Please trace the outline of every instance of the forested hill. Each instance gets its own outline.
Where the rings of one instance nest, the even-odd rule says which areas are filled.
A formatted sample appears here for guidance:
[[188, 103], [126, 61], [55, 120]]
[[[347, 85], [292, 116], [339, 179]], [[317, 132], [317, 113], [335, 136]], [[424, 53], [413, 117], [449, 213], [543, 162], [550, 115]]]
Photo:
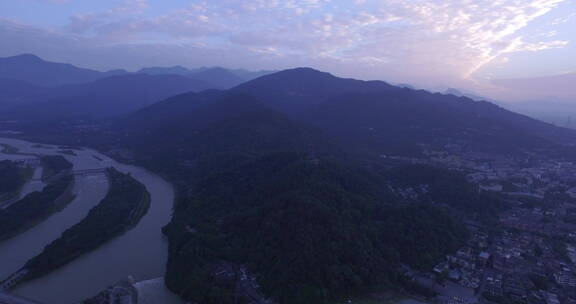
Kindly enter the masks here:
[[436, 147], [455, 144], [468, 149], [502, 153], [516, 153], [531, 150], [544, 149], [576, 142], [576, 132], [551, 125], [506, 110], [487, 101], [475, 101], [469, 98], [398, 87], [379, 81], [363, 81], [339, 78], [332, 75], [311, 69], [300, 68], [269, 75], [241, 85], [233, 89], [258, 98], [268, 106], [290, 114], [298, 119], [315, 124], [345, 146], [357, 145], [362, 152], [381, 152], [387, 154], [404, 153], [411, 150], [419, 150], [418, 146], [429, 145]]
[[[516, 154], [557, 150], [563, 146], [576, 143], [576, 132], [551, 125], [506, 110], [488, 102], [412, 89], [396, 87], [381, 81], [364, 81], [340, 78], [308, 68], [299, 68], [264, 76], [229, 90], [216, 93], [186, 94], [158, 103], [131, 116], [128, 121], [134, 122], [133, 131], [141, 127], [142, 122], [154, 119], [144, 127], [149, 130], [163, 128], [168, 120], [185, 120], [187, 116], [195, 117], [197, 109], [221, 99], [222, 95], [239, 95], [250, 96], [269, 109], [287, 115], [297, 122], [316, 127], [332, 138], [336, 143], [352, 152], [368, 155], [418, 155], [424, 149], [443, 149], [448, 145], [461, 150], [491, 152], [505, 154]], [[130, 128], [130, 123], [124, 124], [125, 130]]]
[[[127, 147], [136, 152], [137, 161], [159, 171], [175, 175], [175, 179], [187, 179], [200, 174], [202, 168], [224, 165], [221, 162], [233, 165], [264, 155], [277, 152], [290, 152], [307, 154], [312, 157], [329, 153], [338, 153], [338, 149], [317, 129], [297, 123], [285, 115], [271, 110], [253, 98], [245, 95], [224, 94], [216, 91], [197, 94], [185, 94], [165, 101], [161, 108], [152, 107], [141, 111], [133, 117], [127, 119], [128, 124], [120, 126], [122, 136], [115, 138], [118, 146]], [[181, 108], [181, 99], [195, 101], [185, 104], [187, 111]], [[209, 159], [215, 162], [207, 165]], [[144, 121], [138, 117], [147, 117]], [[180, 109], [177, 113], [172, 111]]]
[[320, 104], [324, 102], [328, 99], [345, 93], [354, 92], [377, 92], [384, 93], [398, 90], [399, 88], [388, 84], [382, 81], [365, 81], [340, 78], [325, 72], [318, 71], [310, 68], [297, 68], [279, 72], [261, 77], [233, 88], [231, 91], [251, 95], [263, 101], [272, 108], [280, 110], [284, 112], [297, 113], [307, 109], [314, 105]]
[[400, 283], [397, 270], [402, 262], [418, 269], [429, 269], [445, 254], [458, 248], [466, 240], [466, 229], [445, 210], [434, 205], [415, 202], [400, 204], [397, 197], [385, 191], [380, 177], [335, 161], [323, 159], [310, 160], [307, 156], [291, 153], [277, 153], [268, 155], [232, 169], [209, 174], [191, 189], [191, 195], [179, 201], [173, 221], [164, 229], [170, 241], [170, 254], [166, 278], [168, 287], [188, 300], [203, 303], [236, 303], [243, 298], [235, 292], [235, 283], [218, 277], [217, 270], [222, 262], [246, 266], [262, 286], [265, 295], [280, 303], [322, 303], [367, 292], [375, 288], [385, 289], [397, 287]]
[[[418, 154], [423, 147], [441, 149], [449, 145], [459, 145], [472, 151], [488, 150], [498, 153], [517, 153], [561, 146], [558, 138], [571, 139], [571, 133], [507, 111], [486, 102], [395, 87], [383, 82], [368, 82], [339, 78], [310, 69], [298, 69], [265, 76], [227, 91], [214, 90], [178, 95], [135, 112], [115, 124], [116, 136], [110, 146], [133, 152], [135, 161], [167, 176], [176, 182], [179, 198], [173, 219], [165, 230], [170, 243], [169, 265], [166, 275], [168, 287], [188, 300], [203, 303], [236, 303], [242, 297], [234, 292], [238, 282], [218, 276], [222, 269], [244, 268], [262, 287], [263, 294], [281, 303], [324, 303], [347, 296], [364, 293], [374, 288], [384, 290], [403, 286], [397, 271], [402, 263], [416, 269], [428, 269], [447, 253], [462, 245], [466, 238], [466, 230], [461, 223], [462, 218], [486, 220], [495, 216], [506, 205], [496, 198], [482, 195], [460, 175], [440, 169], [414, 166], [392, 168], [377, 165], [380, 154]], [[424, 189], [416, 197], [405, 196], [414, 189]]]
[[[236, 282], [217, 277], [223, 266], [245, 267], [261, 285], [263, 294], [281, 303], [320, 303], [366, 292], [374, 288], [384, 290], [403, 286], [397, 270], [403, 263], [417, 269], [429, 269], [447, 253], [462, 245], [466, 238], [466, 230], [459, 220], [463, 217], [485, 216], [465, 202], [488, 202], [460, 176], [434, 168], [426, 180], [412, 179], [410, 167], [396, 181], [394, 172], [386, 169], [360, 168], [352, 155], [346, 154], [318, 129], [298, 121], [294, 116], [270, 109], [262, 100], [236, 92], [209, 91], [179, 95], [135, 113], [117, 126], [122, 135], [115, 140], [135, 152], [136, 161], [176, 181], [179, 197], [173, 220], [165, 229], [170, 243], [169, 265], [166, 275], [168, 287], [188, 300], [204, 303], [236, 303], [242, 297], [234, 293]], [[429, 185], [430, 192], [417, 199], [405, 199], [401, 194], [402, 189], [423, 184]], [[444, 193], [453, 193], [449, 200], [437, 202], [436, 198]], [[462, 186], [450, 191], [452, 184]]]

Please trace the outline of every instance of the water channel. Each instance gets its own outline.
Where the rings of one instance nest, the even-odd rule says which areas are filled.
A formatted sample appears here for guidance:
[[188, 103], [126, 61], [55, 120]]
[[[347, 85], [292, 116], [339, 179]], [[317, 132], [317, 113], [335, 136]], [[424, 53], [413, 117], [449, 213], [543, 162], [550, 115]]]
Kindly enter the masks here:
[[[163, 284], [157, 284], [164, 272], [167, 255], [167, 243], [160, 230], [170, 219], [174, 197], [172, 185], [160, 177], [142, 168], [123, 164], [91, 149], [74, 150], [75, 155], [64, 153], [58, 146], [39, 144], [14, 139], [0, 138], [0, 142], [17, 148], [20, 153], [28, 153], [42, 155], [62, 155], [74, 165], [73, 170], [79, 170], [103, 168], [112, 166], [122, 172], [129, 173], [146, 186], [151, 195], [151, 205], [149, 211], [136, 227], [124, 234], [108, 242], [94, 251], [82, 256], [71, 263], [41, 278], [20, 285], [13, 292], [19, 295], [48, 304], [76, 303], [94, 295], [111, 285], [130, 276], [136, 281], [145, 281], [136, 285], [142, 295], [141, 302], [146, 303], [145, 297], [162, 297], [170, 300], [165, 303], [179, 303], [179, 300], [164, 289]], [[76, 176], [74, 190], [76, 197], [67, 207], [31, 229], [13, 238], [0, 243], [0, 279], [4, 278], [20, 268], [27, 260], [40, 252], [42, 248], [55, 239], [65, 230], [82, 219], [106, 194], [108, 187], [107, 181], [104, 175]], [[29, 158], [34, 156], [0, 153], [0, 160]], [[32, 181], [23, 188], [24, 193], [41, 189], [42, 183]], [[36, 169], [35, 178], [41, 175], [41, 169]]]

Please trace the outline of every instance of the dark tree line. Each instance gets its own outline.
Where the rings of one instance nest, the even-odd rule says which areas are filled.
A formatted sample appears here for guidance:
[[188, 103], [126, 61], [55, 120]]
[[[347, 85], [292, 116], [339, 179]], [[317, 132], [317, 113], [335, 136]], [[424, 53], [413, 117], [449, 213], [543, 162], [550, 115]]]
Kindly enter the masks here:
[[65, 191], [71, 186], [74, 181], [73, 175], [65, 175], [44, 187], [42, 191], [37, 191], [30, 193], [20, 200], [5, 209], [0, 210], [0, 240], [6, 239], [30, 228], [58, 210], [71, 199], [71, 196], [67, 198], [63, 196]]
[[56, 175], [70, 170], [73, 168], [73, 164], [66, 160], [66, 158], [60, 155], [45, 155], [40, 158], [43, 169], [43, 178], [46, 179]]
[[236, 169], [216, 173], [199, 182], [194, 194], [179, 202], [173, 222], [164, 229], [171, 241], [170, 257], [166, 279], [169, 287], [187, 299], [203, 303], [232, 303], [234, 288], [220, 286], [214, 279], [214, 265], [222, 261], [246, 266], [258, 275], [258, 280], [266, 294], [282, 303], [321, 303], [370, 291], [375, 288], [394, 288], [400, 284], [397, 271], [402, 262], [416, 269], [429, 269], [447, 253], [456, 250], [467, 238], [466, 228], [446, 211], [428, 202], [401, 203], [377, 182], [382, 178], [372, 173], [352, 168], [335, 161], [312, 162], [303, 155], [285, 153], [268, 156]]
[[25, 266], [29, 271], [25, 279], [31, 279], [41, 276], [70, 262], [79, 256], [96, 248], [133, 227], [147, 212], [149, 205], [149, 195], [144, 185], [129, 175], [120, 172], [110, 167], [107, 171], [110, 183], [109, 191], [103, 200], [96, 206], [90, 210], [87, 216], [78, 223], [63, 232], [61, 236], [46, 246], [41, 253], [28, 261]]

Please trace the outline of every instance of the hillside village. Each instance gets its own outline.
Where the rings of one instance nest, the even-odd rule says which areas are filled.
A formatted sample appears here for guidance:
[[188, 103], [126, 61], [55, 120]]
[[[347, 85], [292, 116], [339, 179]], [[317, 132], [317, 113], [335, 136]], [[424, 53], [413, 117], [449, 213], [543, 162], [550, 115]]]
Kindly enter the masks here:
[[576, 163], [564, 160], [508, 157], [477, 153], [462, 154], [458, 156], [445, 152], [427, 152], [428, 159], [418, 158], [383, 157], [413, 163], [438, 165], [464, 172], [468, 181], [477, 185], [478, 191], [500, 196], [509, 203], [509, 207], [500, 214], [494, 226], [489, 226], [473, 221], [466, 222], [472, 234], [466, 245], [437, 264], [431, 273], [406, 272], [409, 278], [427, 286], [439, 294], [433, 300], [443, 304], [499, 303], [504, 304], [576, 304]]

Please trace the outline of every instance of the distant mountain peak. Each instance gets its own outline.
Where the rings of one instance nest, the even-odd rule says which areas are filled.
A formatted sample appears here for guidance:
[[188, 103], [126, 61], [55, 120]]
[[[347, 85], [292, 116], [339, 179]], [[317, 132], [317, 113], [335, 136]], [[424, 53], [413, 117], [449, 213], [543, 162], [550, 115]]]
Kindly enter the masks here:
[[308, 82], [308, 83], [320, 81], [324, 82], [337, 79], [339, 78], [327, 72], [320, 71], [309, 67], [299, 67], [297, 68], [289, 69], [267, 75], [256, 80], [275, 81], [286, 81], [299, 83], [304, 82]]
[[319, 75], [326, 76], [336, 77], [331, 74], [327, 72], [325, 72], [308, 67], [296, 67], [298, 68], [294, 68], [285, 70], [275, 73], [275, 74], [280, 75], [285, 74], [283, 75], [291, 74], [310, 75], [314, 75], [321, 76]]
[[108, 74], [85, 68], [81, 68], [67, 63], [63, 63], [47, 61], [33, 54], [22, 54], [17, 56], [7, 57], [0, 57], [0, 78], [9, 78], [24, 81], [43, 86], [49, 86], [70, 84], [85, 83], [108, 76]]
[[24, 54], [17, 55], [9, 57], [7, 58], [10, 58], [20, 60], [32, 61], [39, 62], [43, 62], [44, 60], [37, 56], [33, 54], [28, 53], [24, 53]]

